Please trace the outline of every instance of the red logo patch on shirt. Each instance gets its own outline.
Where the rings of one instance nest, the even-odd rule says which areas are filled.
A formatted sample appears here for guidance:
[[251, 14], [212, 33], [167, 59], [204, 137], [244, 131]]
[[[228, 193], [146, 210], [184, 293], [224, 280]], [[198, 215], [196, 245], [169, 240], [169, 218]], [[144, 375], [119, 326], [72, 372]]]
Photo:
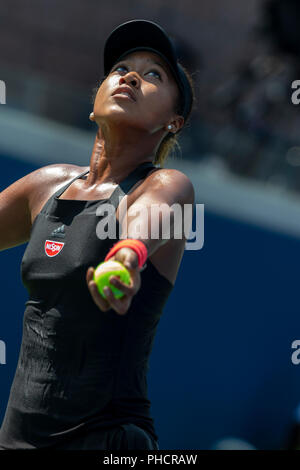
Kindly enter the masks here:
[[45, 243], [45, 254], [46, 252], [47, 256], [52, 257], [56, 256], [62, 249], [64, 245], [64, 243], [50, 240], [46, 240]]

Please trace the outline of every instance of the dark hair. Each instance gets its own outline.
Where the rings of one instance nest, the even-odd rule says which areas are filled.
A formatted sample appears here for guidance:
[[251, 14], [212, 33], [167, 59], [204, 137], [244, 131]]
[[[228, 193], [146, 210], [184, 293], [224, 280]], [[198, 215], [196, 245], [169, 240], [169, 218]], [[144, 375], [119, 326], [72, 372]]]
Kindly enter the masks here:
[[[192, 105], [188, 114], [185, 119], [184, 124], [181, 129], [174, 134], [170, 132], [163, 138], [157, 150], [155, 157], [154, 164], [158, 164], [163, 168], [164, 163], [172, 150], [174, 150], [176, 146], [180, 149], [180, 146], [178, 142], [178, 135], [189, 122], [192, 111], [196, 102], [194, 82], [192, 77], [185, 67], [180, 64], [183, 71], [186, 77], [190, 84], [192, 92]], [[177, 101], [174, 110], [176, 114], [182, 115], [184, 105], [182, 96], [179, 92]]]
[[[178, 141], [178, 135], [182, 130], [189, 122], [190, 116], [194, 107], [196, 100], [195, 95], [195, 91], [194, 82], [192, 77], [185, 67], [180, 64], [184, 73], [190, 84], [192, 91], [193, 99], [191, 108], [187, 116], [186, 116], [184, 124], [181, 129], [174, 134], [170, 132], [162, 139], [156, 152], [155, 158], [153, 163], [161, 166], [159, 167], [163, 167], [164, 163], [172, 150], [174, 150], [176, 146], [180, 149]], [[183, 105], [183, 98], [181, 94], [182, 93], [178, 93], [178, 97], [174, 110], [176, 114], [182, 115]], [[108, 75], [105, 75], [97, 84], [95, 88], [93, 88], [92, 93], [92, 104], [94, 104], [97, 92]]]

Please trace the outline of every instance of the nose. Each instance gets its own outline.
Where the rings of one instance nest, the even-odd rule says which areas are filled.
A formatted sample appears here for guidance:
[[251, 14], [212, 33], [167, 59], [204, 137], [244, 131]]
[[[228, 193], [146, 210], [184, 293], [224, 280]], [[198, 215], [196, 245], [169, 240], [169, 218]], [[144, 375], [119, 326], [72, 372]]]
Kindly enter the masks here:
[[127, 84], [129, 84], [136, 88], [138, 88], [140, 85], [140, 80], [137, 74], [133, 71], [129, 71], [127, 74], [121, 77], [120, 78], [120, 83], [123, 83], [123, 81]]

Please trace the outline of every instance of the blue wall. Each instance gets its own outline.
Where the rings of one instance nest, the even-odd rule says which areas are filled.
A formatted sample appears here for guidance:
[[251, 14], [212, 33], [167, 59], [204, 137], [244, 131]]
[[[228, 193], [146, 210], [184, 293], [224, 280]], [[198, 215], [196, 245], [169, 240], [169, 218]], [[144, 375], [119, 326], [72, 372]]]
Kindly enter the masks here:
[[[294, 339], [300, 339], [299, 294], [300, 241], [290, 237], [276, 234], [260, 228], [213, 215], [205, 205], [205, 245], [200, 251], [186, 251], [180, 269], [175, 289], [172, 293], [159, 326], [150, 363], [149, 380], [149, 395], [161, 449], [209, 449], [218, 439], [228, 436], [236, 436], [248, 440], [256, 447], [265, 449], [282, 447], [289, 431], [294, 410], [300, 399], [300, 367], [291, 363], [291, 344]], [[20, 278], [20, 263], [25, 247], [24, 245], [0, 253], [2, 270], [0, 275], [1, 293], [0, 337], [7, 344], [7, 365], [0, 365], [0, 424], [3, 417], [18, 358], [22, 328], [22, 316], [27, 295]], [[3, 156], [2, 160], [1, 190], [36, 167]]]

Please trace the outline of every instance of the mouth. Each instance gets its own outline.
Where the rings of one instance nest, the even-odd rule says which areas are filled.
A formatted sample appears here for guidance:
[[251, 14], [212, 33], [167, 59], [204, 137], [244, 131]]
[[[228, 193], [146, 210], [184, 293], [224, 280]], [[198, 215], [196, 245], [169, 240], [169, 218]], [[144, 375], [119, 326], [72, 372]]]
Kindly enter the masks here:
[[128, 99], [132, 101], [136, 101], [136, 99], [133, 93], [130, 89], [118, 88], [112, 95], [112, 96]]

